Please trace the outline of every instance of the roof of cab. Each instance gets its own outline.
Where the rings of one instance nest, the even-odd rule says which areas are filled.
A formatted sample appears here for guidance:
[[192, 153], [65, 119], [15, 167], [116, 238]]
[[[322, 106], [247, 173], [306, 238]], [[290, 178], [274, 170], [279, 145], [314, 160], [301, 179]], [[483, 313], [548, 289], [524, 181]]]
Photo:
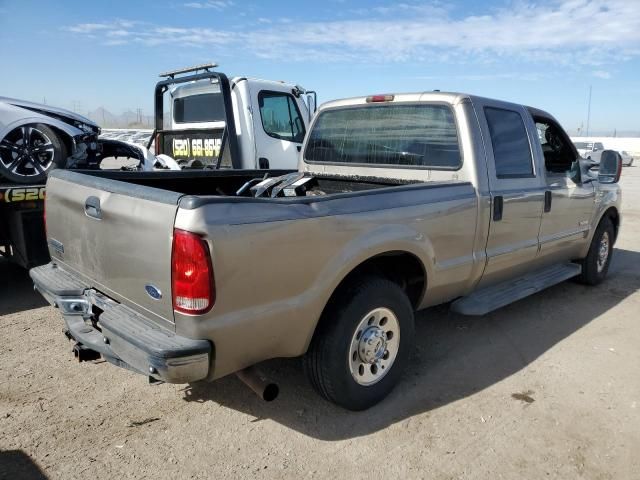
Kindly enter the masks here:
[[[393, 102], [402, 101], [400, 102], [439, 101], [454, 104], [459, 102], [467, 98], [471, 98], [471, 95], [455, 92], [427, 91], [423, 92], [397, 93], [391, 93], [394, 97]], [[321, 109], [328, 108], [342, 107], [367, 103], [368, 96], [359, 96], [335, 100], [324, 103], [320, 106]]]
[[282, 81], [268, 80], [252, 77], [234, 77], [230, 80], [232, 84], [238, 83], [241, 81], [247, 81], [251, 83], [255, 83], [264, 86], [269, 86], [269, 85], [282, 87], [283, 86], [294, 88], [296, 87], [296, 84], [290, 82]]
[[[391, 93], [394, 97], [393, 102], [442, 102], [454, 105], [466, 100], [489, 100], [499, 102], [505, 106], [520, 106], [528, 109], [534, 115], [539, 115], [553, 118], [553, 116], [542, 110], [508, 101], [483, 97], [466, 93], [458, 92], [432, 91], [423, 91], [425, 92], [401, 93]], [[318, 109], [335, 108], [363, 104], [367, 103], [368, 96], [354, 97], [330, 101], [322, 104]]]

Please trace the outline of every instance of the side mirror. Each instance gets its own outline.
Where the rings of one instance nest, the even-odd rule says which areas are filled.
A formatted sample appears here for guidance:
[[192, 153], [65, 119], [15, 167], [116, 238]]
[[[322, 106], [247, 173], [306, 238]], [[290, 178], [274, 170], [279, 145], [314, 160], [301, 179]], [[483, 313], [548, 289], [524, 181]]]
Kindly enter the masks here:
[[620, 155], [615, 150], [603, 150], [602, 152], [598, 174], [598, 179], [600, 183], [617, 183], [620, 178], [622, 170], [622, 160]]

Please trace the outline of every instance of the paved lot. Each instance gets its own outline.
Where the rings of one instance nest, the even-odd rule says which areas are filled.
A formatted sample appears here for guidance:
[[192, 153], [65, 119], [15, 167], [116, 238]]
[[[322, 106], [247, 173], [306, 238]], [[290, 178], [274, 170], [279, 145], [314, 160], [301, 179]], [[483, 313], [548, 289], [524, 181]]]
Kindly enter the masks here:
[[544, 478], [627, 479], [640, 477], [640, 193], [640, 168], [624, 169], [624, 223], [608, 281], [595, 289], [568, 282], [479, 319], [451, 316], [443, 306], [420, 313], [417, 328], [417, 351], [412, 366], [395, 392], [379, 406], [367, 412], [349, 413], [324, 402], [312, 392], [296, 359], [267, 362], [262, 368], [281, 384], [281, 396], [274, 403], [263, 403], [233, 376], [212, 384], [185, 386], [147, 386], [146, 379], [104, 363], [74, 363], [70, 345], [61, 334], [63, 320], [32, 291], [26, 273], [0, 262], [0, 478], [426, 478]]

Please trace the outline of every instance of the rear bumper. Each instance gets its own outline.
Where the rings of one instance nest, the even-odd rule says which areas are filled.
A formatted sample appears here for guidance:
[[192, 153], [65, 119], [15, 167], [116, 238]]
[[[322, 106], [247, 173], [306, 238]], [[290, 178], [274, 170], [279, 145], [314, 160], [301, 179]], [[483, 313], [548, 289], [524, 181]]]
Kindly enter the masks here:
[[78, 279], [55, 264], [51, 263], [29, 270], [35, 289], [45, 297], [48, 302], [60, 310], [65, 320], [68, 336], [76, 341], [81, 349], [86, 349], [100, 353], [109, 362], [164, 382], [173, 383], [186, 383], [204, 379], [208, 376], [213, 344], [206, 340], [195, 340], [179, 336], [173, 332], [163, 328], [137, 312], [82, 284]]

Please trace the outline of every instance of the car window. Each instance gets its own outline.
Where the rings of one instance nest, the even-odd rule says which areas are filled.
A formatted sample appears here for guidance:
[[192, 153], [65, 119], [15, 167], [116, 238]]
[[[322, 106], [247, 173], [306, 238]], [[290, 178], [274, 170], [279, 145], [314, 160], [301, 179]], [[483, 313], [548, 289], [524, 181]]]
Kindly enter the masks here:
[[269, 136], [280, 139], [300, 143], [304, 140], [305, 130], [304, 123], [297, 105], [292, 95], [286, 93], [261, 91], [259, 95], [259, 104], [262, 124], [265, 132]]
[[545, 162], [545, 168], [548, 173], [564, 173], [571, 172], [573, 164], [576, 160], [575, 154], [570, 145], [569, 140], [563, 133], [562, 129], [557, 123], [545, 118], [534, 118]]
[[604, 148], [603, 144], [601, 143], [596, 143], [594, 144], [594, 148], [595, 148], [599, 150], [603, 150]]
[[312, 162], [358, 164], [364, 164], [372, 166], [406, 166], [425, 167], [435, 169], [460, 169], [462, 162], [456, 125], [451, 109], [448, 105], [420, 103], [422, 104], [372, 104], [324, 110], [320, 113], [310, 134], [305, 153], [305, 160]]
[[485, 107], [485, 114], [489, 129], [494, 156], [496, 174], [497, 178], [526, 177], [534, 176], [531, 150], [527, 133], [522, 117], [518, 112], [510, 110], [491, 107]]
[[173, 107], [174, 122], [178, 123], [196, 123], [220, 121], [225, 121], [224, 105], [221, 93], [217, 93], [206, 93], [177, 98], [174, 100]]

